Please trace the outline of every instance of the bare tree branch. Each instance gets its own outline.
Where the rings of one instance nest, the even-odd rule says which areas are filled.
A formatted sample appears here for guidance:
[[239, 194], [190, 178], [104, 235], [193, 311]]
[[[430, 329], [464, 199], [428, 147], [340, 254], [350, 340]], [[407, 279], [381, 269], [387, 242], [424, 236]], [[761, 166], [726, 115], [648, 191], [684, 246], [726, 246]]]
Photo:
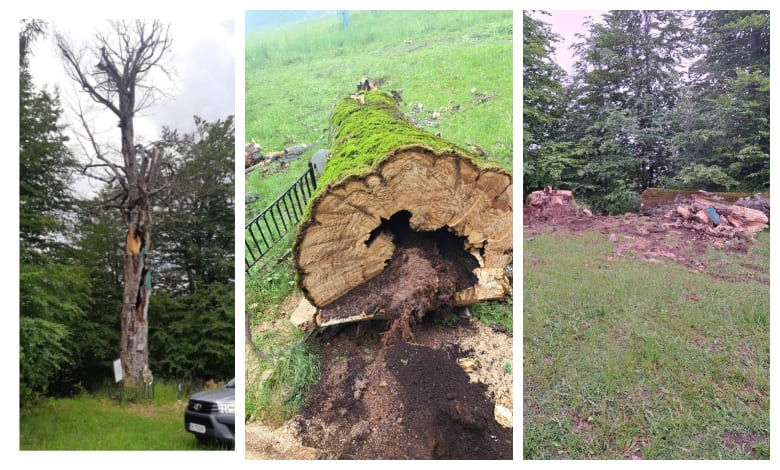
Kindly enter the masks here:
[[97, 83], [97, 89], [95, 84], [91, 83], [86, 72], [81, 68], [81, 57], [75, 53], [62, 35], [57, 34], [56, 39], [58, 48], [64, 59], [66, 64], [66, 72], [70, 78], [77, 82], [89, 95], [94, 101], [105, 106], [115, 114], [120, 117], [120, 110], [112, 102], [110, 94], [104, 95], [97, 90], [105, 88], [101, 83]]
[[149, 193], [150, 196], [154, 195], [160, 192], [165, 190], [170, 187], [172, 180], [169, 180], [169, 181], [153, 190]]
[[115, 182], [115, 178], [110, 176], [106, 177], [101, 176], [97, 174], [94, 174], [90, 172], [88, 173], [89, 169], [94, 167], [97, 165], [85, 165], [81, 171], [84, 175], [91, 179], [93, 179], [109, 184]]
[[[86, 138], [90, 144], [92, 149], [92, 153], [86, 148], [82, 139], [83, 135], [77, 132], [77, 141], [82, 150], [85, 155], [92, 155], [103, 163], [94, 163], [91, 157], [90, 162], [82, 168], [82, 173], [88, 177], [109, 184], [118, 182], [125, 192], [128, 192], [127, 180], [123, 167], [109, 160], [97, 140], [91, 125], [87, 121], [85, 111], [79, 101], [78, 109], [74, 111], [81, 122], [82, 128], [86, 134]], [[107, 177], [102, 177], [90, 172], [86, 171], [91, 168], [105, 168], [109, 169]]]

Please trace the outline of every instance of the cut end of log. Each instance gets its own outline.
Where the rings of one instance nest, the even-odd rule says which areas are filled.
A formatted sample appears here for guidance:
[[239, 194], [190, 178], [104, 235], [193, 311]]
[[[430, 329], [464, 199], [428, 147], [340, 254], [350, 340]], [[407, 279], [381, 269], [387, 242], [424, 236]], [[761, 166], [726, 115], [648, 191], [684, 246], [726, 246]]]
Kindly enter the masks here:
[[[293, 249], [300, 289], [320, 311], [317, 317], [318, 326], [377, 317], [380, 310], [392, 317], [393, 292], [388, 292], [381, 305], [368, 302], [360, 308], [346, 308], [339, 313], [336, 301], [361, 286], [364, 297], [388, 283], [378, 276], [390, 267], [409, 276], [431, 269], [438, 273], [397, 288], [409, 293], [420, 287], [435, 297], [427, 305], [405, 305], [406, 311], [438, 307], [443, 303], [466, 305], [484, 300], [502, 298], [511, 293], [511, 282], [505, 277], [505, 269], [512, 261], [512, 182], [510, 174], [496, 165], [484, 162], [461, 148], [418, 129], [405, 118], [390, 94], [378, 90], [358, 93], [360, 100], [350, 96], [334, 109], [331, 122], [334, 132], [332, 155], [320, 179], [318, 188], [306, 210]], [[422, 249], [423, 257], [415, 257], [414, 249]], [[322, 310], [330, 306], [330, 313]]]
[[482, 172], [470, 163], [453, 155], [435, 155], [420, 149], [402, 151], [388, 159], [375, 171], [362, 180], [351, 180], [326, 192], [311, 210], [311, 223], [302, 229], [296, 249], [301, 288], [316, 306], [325, 306], [358, 285], [380, 273], [392, 256], [395, 248], [392, 235], [386, 232], [376, 233], [384, 220], [390, 220], [395, 214], [405, 211], [410, 214], [409, 223], [412, 230], [419, 232], [433, 232], [443, 228], [464, 240], [463, 249], [475, 258], [478, 265], [473, 272], [479, 281], [477, 286], [467, 288], [457, 294], [457, 304], [462, 305], [504, 297], [508, 292], [502, 282], [505, 269], [512, 259], [512, 185], [509, 175], [493, 172]]

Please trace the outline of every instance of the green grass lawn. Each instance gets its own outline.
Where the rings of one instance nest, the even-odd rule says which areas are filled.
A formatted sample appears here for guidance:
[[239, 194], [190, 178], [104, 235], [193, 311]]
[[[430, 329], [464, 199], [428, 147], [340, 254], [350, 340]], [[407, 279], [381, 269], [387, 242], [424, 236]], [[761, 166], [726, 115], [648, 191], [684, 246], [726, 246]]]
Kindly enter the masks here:
[[[252, 173], [246, 181], [247, 194], [252, 200], [246, 209], [247, 222], [261, 211], [303, 173], [315, 149], [329, 147], [329, 115], [333, 105], [354, 91], [362, 76], [378, 81], [382, 89], [401, 91], [401, 109], [411, 115], [413, 104], [422, 103], [423, 111], [413, 116], [422, 124], [426, 119], [437, 124], [425, 129], [461, 146], [479, 145], [491, 160], [511, 169], [513, 136], [512, 49], [512, 11], [448, 11], [426, 12], [392, 11], [350, 11], [350, 26], [342, 30], [335, 14], [278, 30], [250, 35], [246, 43], [246, 141], [253, 139], [268, 151], [281, 150], [294, 144], [318, 143], [287, 168]], [[246, 398], [247, 419], [277, 424], [296, 414], [312, 383], [318, 380], [320, 368], [316, 344], [290, 350], [304, 335], [291, 326], [256, 335], [255, 342], [262, 351], [276, 355], [276, 359], [262, 359], [246, 368], [272, 372], [261, 385], [247, 381]], [[246, 307], [254, 325], [279, 320], [279, 305], [295, 290], [295, 274], [290, 259], [278, 264], [271, 262], [262, 270], [265, 259], [249, 272], [246, 279]], [[511, 303], [496, 302], [474, 307], [474, 314], [488, 324], [504, 324], [511, 332]], [[290, 249], [292, 236], [286, 236], [266, 258], [274, 259]]]
[[83, 395], [73, 398], [54, 399], [47, 398], [37, 404], [26, 405], [20, 412], [20, 450], [202, 450], [221, 449], [225, 446], [216, 443], [204, 445], [198, 444], [194, 435], [184, 430], [184, 408], [187, 402], [186, 397], [180, 404], [176, 404], [174, 386], [159, 384], [156, 391], [155, 403], [124, 403], [120, 405], [117, 400], [103, 395]]
[[761, 233], [747, 255], [712, 251], [701, 255], [708, 273], [730, 274], [729, 281], [691, 272], [676, 264], [657, 265], [626, 259], [607, 261], [613, 247], [601, 233], [540, 235], [524, 243], [524, 331], [524, 457], [528, 459], [623, 459], [736, 459], [769, 458], [769, 231]]

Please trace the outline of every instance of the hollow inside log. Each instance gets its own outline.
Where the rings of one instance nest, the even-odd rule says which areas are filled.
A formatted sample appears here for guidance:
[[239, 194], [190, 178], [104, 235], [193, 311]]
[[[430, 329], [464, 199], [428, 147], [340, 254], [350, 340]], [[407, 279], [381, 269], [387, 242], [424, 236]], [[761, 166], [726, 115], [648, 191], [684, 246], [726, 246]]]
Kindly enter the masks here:
[[[382, 272], [394, 253], [397, 234], [380, 230], [381, 226], [400, 212], [408, 213], [408, 227], [415, 232], [447, 231], [458, 239], [464, 251], [473, 257], [475, 284], [455, 293], [455, 304], [465, 305], [488, 299], [498, 299], [512, 292], [503, 272], [512, 259], [512, 177], [503, 170], [481, 164], [474, 156], [415, 128], [401, 117], [395, 106], [375, 96], [380, 91], [370, 91], [362, 102], [349, 103], [351, 112], [334, 121], [335, 135], [332, 160], [328, 164], [352, 169], [346, 177], [331, 175], [332, 180], [323, 182], [309, 204], [294, 247], [299, 286], [315, 306], [323, 307]], [[355, 158], [354, 152], [339, 152], [339, 145], [355, 146], [353, 139], [377, 139], [375, 125], [363, 132], [355, 132], [361, 124], [347, 125], [348, 119], [360, 119], [360, 110], [376, 104], [388, 115], [388, 123], [394, 130], [403, 125], [405, 146], [393, 140], [391, 149], [369, 143], [368, 150], [375, 153], [358, 173], [338, 159]], [[373, 312], [360, 312], [368, 316]]]

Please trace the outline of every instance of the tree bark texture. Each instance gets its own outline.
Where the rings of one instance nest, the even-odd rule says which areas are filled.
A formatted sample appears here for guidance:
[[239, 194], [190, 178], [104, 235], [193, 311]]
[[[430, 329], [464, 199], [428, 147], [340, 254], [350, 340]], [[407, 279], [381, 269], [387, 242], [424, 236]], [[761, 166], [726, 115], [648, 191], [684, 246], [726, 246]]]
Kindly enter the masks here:
[[[143, 379], [144, 368], [148, 368], [148, 309], [152, 288], [152, 275], [150, 262], [152, 226], [150, 197], [158, 190], [156, 180], [163, 152], [156, 148], [148, 152], [143, 149], [127, 148], [123, 146], [123, 154], [127, 149], [129, 155], [124, 158], [130, 162], [132, 178], [127, 178], [134, 183], [128, 185], [128, 204], [129, 210], [125, 260], [123, 305], [121, 315], [120, 357], [122, 361], [124, 375], [128, 383], [140, 384]], [[137, 162], [137, 153], [142, 154], [141, 163]]]
[[151, 220], [148, 200], [140, 203], [131, 209], [126, 244], [126, 256], [125, 260], [123, 306], [121, 316], [121, 333], [120, 356], [123, 366], [123, 372], [127, 377], [134, 378], [137, 382], [142, 377], [144, 366], [148, 364], [148, 309], [151, 290], [151, 272], [149, 268], [148, 251], [151, 244]]
[[409, 225], [413, 231], [430, 232], [443, 228], [464, 239], [463, 249], [476, 258], [480, 266], [473, 271], [478, 280], [476, 285], [456, 292], [456, 305], [466, 305], [511, 294], [511, 286], [505, 275], [505, 270], [512, 260], [512, 176], [498, 165], [486, 162], [467, 151], [417, 128], [402, 113], [389, 93], [378, 89], [351, 95], [334, 108], [331, 120], [332, 156], [320, 178], [316, 192], [308, 204], [293, 247], [299, 286], [308, 299], [317, 307], [326, 306], [357, 286], [381, 273], [394, 252], [393, 234], [376, 231], [379, 226], [401, 210], [411, 212]]

